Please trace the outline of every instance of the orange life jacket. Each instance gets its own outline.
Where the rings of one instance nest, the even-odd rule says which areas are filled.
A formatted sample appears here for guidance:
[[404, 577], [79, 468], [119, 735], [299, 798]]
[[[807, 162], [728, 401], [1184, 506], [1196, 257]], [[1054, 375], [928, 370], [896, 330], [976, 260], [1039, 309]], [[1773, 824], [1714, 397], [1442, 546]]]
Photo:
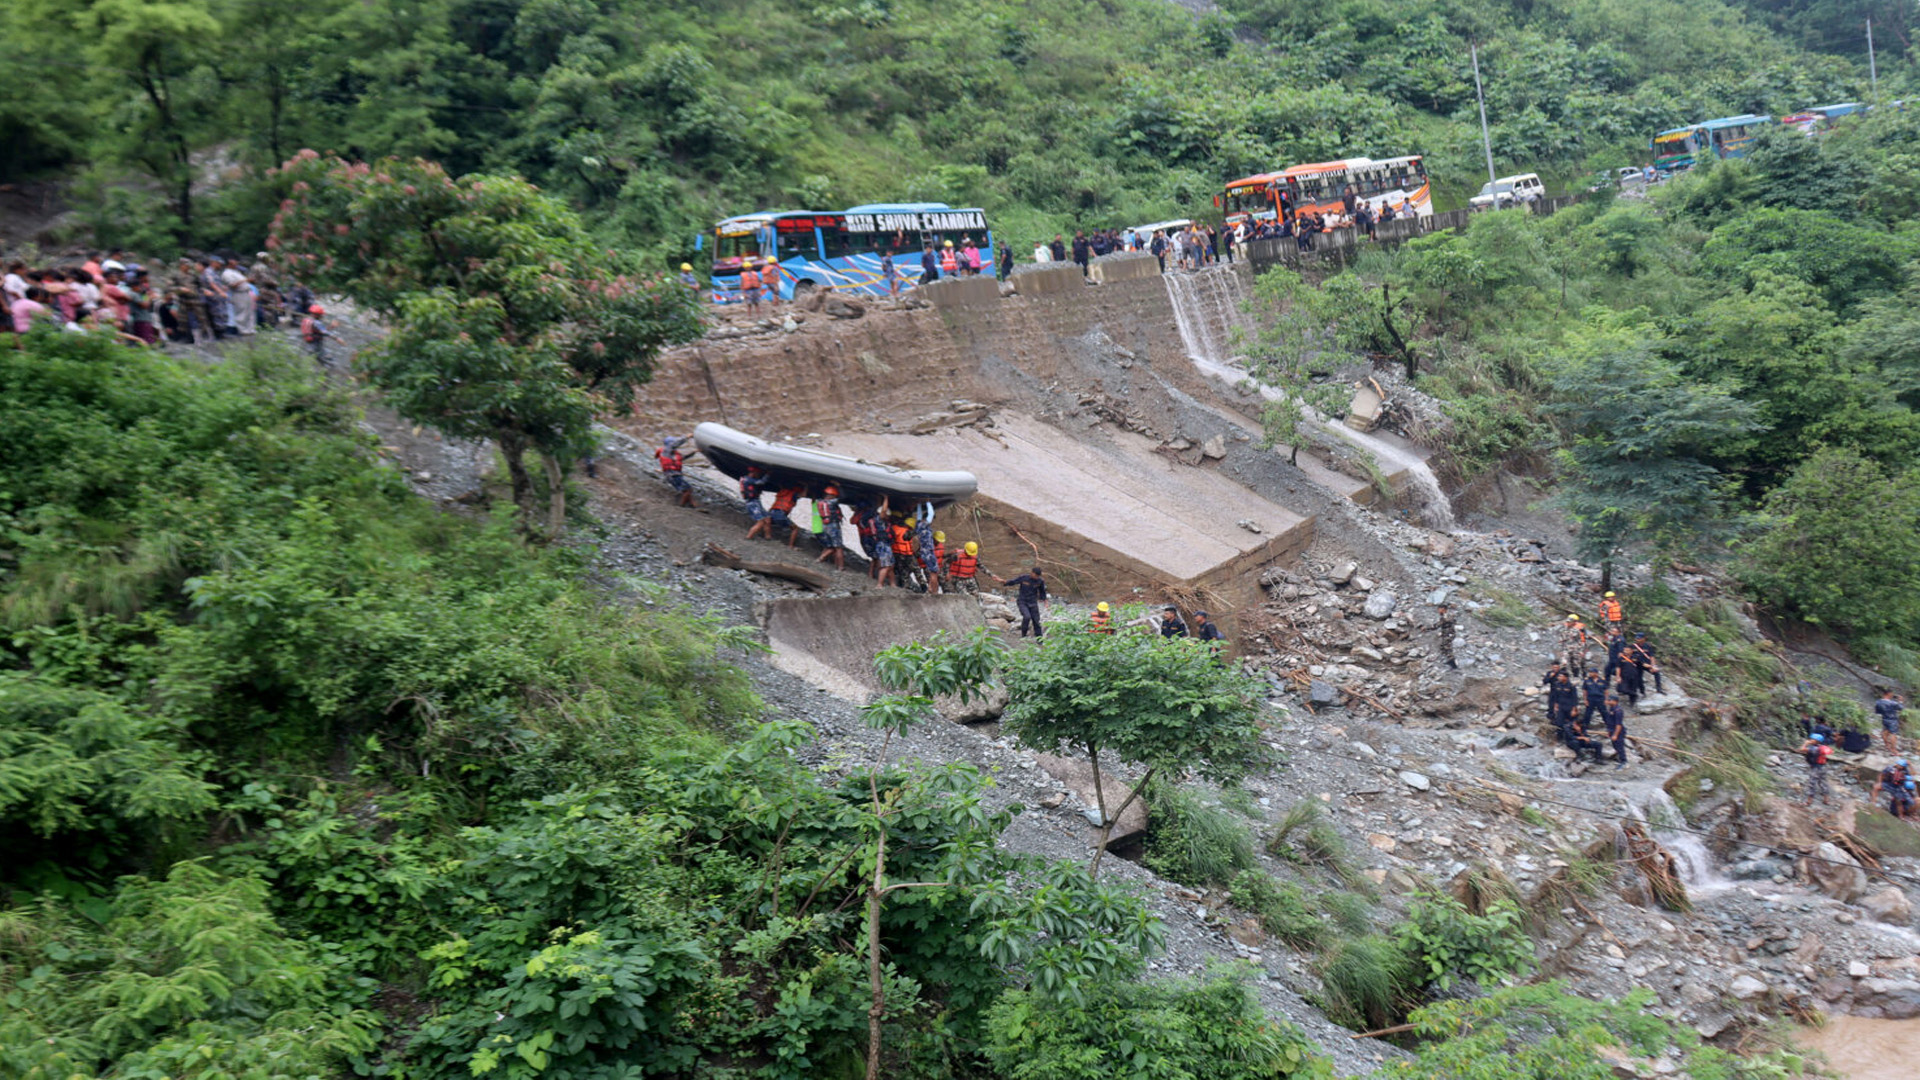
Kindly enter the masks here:
[[948, 558], [946, 549], [944, 543], [936, 542], [934, 548], [935, 568], [944, 572], [944, 568], [948, 565]]
[[955, 272], [958, 268], [958, 261], [954, 251], [951, 249], [945, 249], [941, 259], [941, 267], [944, 272], [951, 273]]
[[1617, 623], [1621, 621], [1623, 616], [1622, 606], [1617, 599], [1607, 599], [1602, 601], [1601, 612], [1606, 621]]
[[778, 512], [786, 512], [791, 510], [794, 506], [800, 493], [800, 488], [785, 488], [778, 491], [771, 509]]
[[904, 524], [889, 524], [889, 529], [891, 536], [891, 546], [894, 553], [898, 556], [911, 558], [913, 554], [912, 536], [910, 531]]
[[678, 473], [683, 471], [684, 456], [676, 450], [656, 449], [656, 457], [664, 473]]
[[1092, 615], [1089, 628], [1089, 633], [1104, 634], [1113, 634], [1113, 630], [1110, 613], [1096, 610]]
[[971, 579], [976, 576], [978, 565], [977, 556], [968, 554], [963, 549], [954, 555], [950, 571], [953, 577], [964, 579]]

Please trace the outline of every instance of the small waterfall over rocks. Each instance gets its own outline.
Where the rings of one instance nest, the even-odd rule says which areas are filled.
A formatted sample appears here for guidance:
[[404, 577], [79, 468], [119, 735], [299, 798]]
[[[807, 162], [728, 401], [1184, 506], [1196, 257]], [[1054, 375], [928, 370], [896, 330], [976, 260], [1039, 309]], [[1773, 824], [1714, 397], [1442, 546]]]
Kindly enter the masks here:
[[1643, 800], [1627, 802], [1631, 816], [1645, 824], [1649, 835], [1670, 854], [1690, 897], [1698, 898], [1726, 891], [1734, 882], [1719, 871], [1718, 862], [1697, 833], [1688, 830], [1684, 815], [1664, 790], [1655, 787]]
[[[1240, 273], [1234, 266], [1218, 266], [1193, 272], [1170, 271], [1163, 276], [1183, 344], [1191, 360], [1203, 372], [1235, 385], [1251, 378], [1242, 359], [1234, 353], [1236, 332], [1246, 327], [1246, 286]], [[1412, 487], [1421, 522], [1428, 527], [1446, 532], [1456, 526], [1450, 502], [1424, 460], [1392, 443], [1348, 426], [1343, 419], [1313, 415], [1309, 418], [1318, 430], [1367, 454], [1383, 471], [1404, 473]], [[1260, 393], [1268, 400], [1287, 400], [1283, 393], [1271, 387], [1259, 386]]]

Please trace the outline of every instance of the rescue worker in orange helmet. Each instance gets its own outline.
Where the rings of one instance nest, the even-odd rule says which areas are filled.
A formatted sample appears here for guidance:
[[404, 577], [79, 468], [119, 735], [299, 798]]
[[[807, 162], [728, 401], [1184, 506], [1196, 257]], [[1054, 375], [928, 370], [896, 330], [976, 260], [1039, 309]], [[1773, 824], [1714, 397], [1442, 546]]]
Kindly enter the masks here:
[[1114, 633], [1114, 628], [1109, 603], [1102, 601], [1096, 605], [1095, 610], [1091, 616], [1088, 629], [1090, 633], [1110, 635]]
[[1620, 627], [1623, 617], [1623, 608], [1613, 591], [1607, 591], [1600, 605], [1601, 624], [1613, 628]]
[[949, 577], [955, 589], [968, 593], [977, 593], [977, 576], [979, 568], [978, 553], [978, 543], [969, 540], [963, 546], [961, 550], [953, 556], [949, 571]]

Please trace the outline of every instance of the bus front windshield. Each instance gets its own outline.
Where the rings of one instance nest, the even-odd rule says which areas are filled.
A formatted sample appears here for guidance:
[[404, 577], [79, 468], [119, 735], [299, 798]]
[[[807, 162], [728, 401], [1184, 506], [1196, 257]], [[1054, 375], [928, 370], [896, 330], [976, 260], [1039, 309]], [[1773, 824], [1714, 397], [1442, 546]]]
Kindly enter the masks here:
[[754, 257], [760, 254], [756, 236], [750, 232], [731, 235], [715, 235], [714, 258], [716, 262], [736, 261], [748, 257]]
[[1226, 212], [1240, 214], [1257, 214], [1273, 212], [1273, 196], [1262, 187], [1250, 186], [1231, 190], [1226, 194]]
[[1655, 141], [1656, 152], [1670, 155], [1692, 153], [1700, 148], [1693, 131], [1685, 131], [1658, 137]]

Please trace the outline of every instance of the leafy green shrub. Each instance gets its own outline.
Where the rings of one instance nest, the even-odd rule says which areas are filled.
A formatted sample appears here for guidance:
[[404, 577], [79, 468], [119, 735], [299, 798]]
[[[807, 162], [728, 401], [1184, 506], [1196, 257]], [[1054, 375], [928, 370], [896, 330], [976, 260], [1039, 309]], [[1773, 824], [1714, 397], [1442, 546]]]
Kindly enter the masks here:
[[343, 1073], [346, 1057], [373, 1049], [379, 1031], [376, 1018], [342, 1003], [357, 994], [352, 977], [316, 949], [286, 935], [267, 910], [268, 887], [258, 879], [222, 877], [200, 862], [181, 862], [163, 880], [123, 879], [108, 902], [103, 921], [98, 923], [51, 899], [0, 913], [0, 1073], [10, 1076], [249, 1076], [267, 1080], [294, 1080]]
[[1671, 1050], [1682, 1054], [1684, 1073], [1702, 1080], [1785, 1080], [1803, 1075], [1808, 1063], [1802, 1054], [1774, 1050], [1737, 1059], [1716, 1048], [1702, 1046], [1697, 1032], [1650, 1011], [1657, 1000], [1651, 991], [1637, 988], [1618, 1001], [1595, 1001], [1571, 993], [1563, 982], [1552, 982], [1500, 989], [1474, 1000], [1442, 1000], [1415, 1010], [1410, 1018], [1423, 1042], [1412, 1060], [1390, 1063], [1381, 1074], [1386, 1080], [1608, 1080], [1617, 1075], [1614, 1065], [1597, 1051], [1611, 1048], [1649, 1057]]
[[1113, 1080], [1118, 1076], [1163, 1080], [1259, 1080], [1331, 1077], [1330, 1064], [1298, 1029], [1268, 1017], [1241, 975], [1215, 974], [1204, 980], [1150, 983], [1110, 981], [1099, 984], [1084, 1004], [1062, 1006], [1020, 991], [1004, 995], [989, 1012], [983, 1051], [997, 1074], [1010, 1080]]
[[1412, 969], [1408, 956], [1397, 941], [1380, 935], [1368, 935], [1345, 940], [1323, 958], [1317, 968], [1323, 991], [1319, 1003], [1330, 1019], [1345, 1026], [1361, 1029], [1385, 1027], [1397, 1023], [1408, 1002]]
[[254, 836], [223, 849], [218, 862], [228, 871], [249, 873], [271, 883], [284, 921], [317, 939], [331, 942], [352, 969], [402, 981], [416, 969], [420, 952], [432, 942], [435, 914], [426, 899], [442, 885], [441, 872], [446, 860], [462, 853], [457, 839], [435, 828], [442, 809], [425, 793], [412, 799], [363, 795], [344, 808], [331, 784], [318, 783], [303, 800], [287, 799], [273, 786], [251, 782], [229, 806], [230, 812], [262, 821]]
[[1193, 791], [1172, 785], [1156, 783], [1146, 797], [1152, 810], [1142, 863], [1163, 877], [1195, 887], [1213, 887], [1227, 884], [1240, 872], [1257, 866], [1251, 835], [1245, 823], [1226, 809], [1209, 804]]
[[1909, 526], [1891, 529], [1861, 528], [1859, 508], [1870, 505], [1884, 520], [1911, 523], [1920, 519], [1920, 472], [1894, 470], [1848, 449], [1826, 449], [1805, 460], [1763, 503], [1764, 527], [1742, 545], [1735, 572], [1754, 595], [1775, 608], [1822, 625], [1867, 636], [1912, 640], [1920, 620], [1920, 532]]
[[1325, 937], [1326, 925], [1311, 909], [1303, 892], [1291, 883], [1279, 881], [1260, 870], [1246, 870], [1232, 880], [1229, 900], [1237, 907], [1257, 917], [1264, 931], [1298, 949], [1309, 949], [1318, 945]]
[[1430, 895], [1414, 902], [1396, 934], [1396, 944], [1402, 949], [1417, 985], [1434, 984], [1445, 990], [1457, 979], [1469, 979], [1484, 986], [1530, 969], [1534, 963], [1531, 940], [1526, 935], [1518, 907], [1508, 899], [1491, 903], [1483, 915], [1475, 915], [1450, 896]]

